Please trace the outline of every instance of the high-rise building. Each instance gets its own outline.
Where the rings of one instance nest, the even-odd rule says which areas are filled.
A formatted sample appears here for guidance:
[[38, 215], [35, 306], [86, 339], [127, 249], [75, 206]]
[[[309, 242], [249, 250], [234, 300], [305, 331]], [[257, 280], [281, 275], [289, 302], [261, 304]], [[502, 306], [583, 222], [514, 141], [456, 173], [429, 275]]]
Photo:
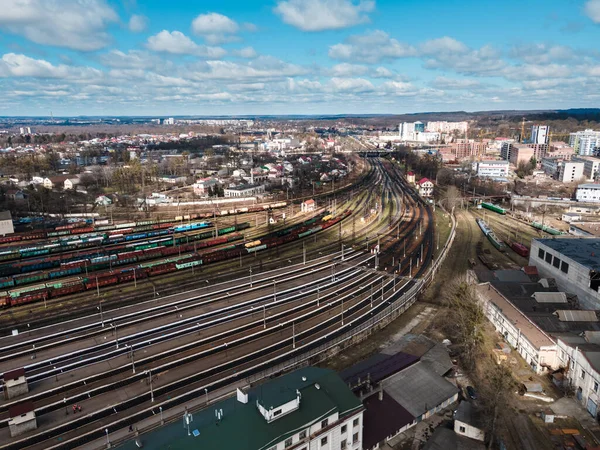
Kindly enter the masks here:
[[531, 144], [547, 144], [549, 136], [549, 127], [544, 125], [533, 125], [531, 135]]
[[414, 140], [415, 128], [414, 123], [410, 122], [399, 123], [399, 136], [400, 136], [402, 140]]
[[456, 131], [462, 134], [466, 133], [468, 128], [468, 122], [464, 121], [458, 122], [436, 121], [429, 121], [426, 127], [427, 131], [434, 132], [438, 132], [448, 134]]
[[414, 123], [414, 131], [417, 132], [424, 132], [425, 130], [425, 124], [419, 121], [415, 122]]
[[594, 155], [596, 151], [600, 150], [600, 132], [589, 129], [584, 130], [586, 131], [579, 131], [574, 133], [570, 133], [570, 138], [569, 145], [574, 148], [575, 153], [584, 156]]

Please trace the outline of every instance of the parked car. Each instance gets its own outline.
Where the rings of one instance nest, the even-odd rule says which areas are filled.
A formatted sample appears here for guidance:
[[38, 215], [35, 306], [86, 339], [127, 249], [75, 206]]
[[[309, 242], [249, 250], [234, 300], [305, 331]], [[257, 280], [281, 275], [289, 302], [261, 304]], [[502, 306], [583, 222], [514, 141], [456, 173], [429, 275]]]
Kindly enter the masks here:
[[469, 397], [470, 398], [473, 400], [477, 399], [477, 394], [475, 390], [472, 386], [467, 386], [466, 390]]

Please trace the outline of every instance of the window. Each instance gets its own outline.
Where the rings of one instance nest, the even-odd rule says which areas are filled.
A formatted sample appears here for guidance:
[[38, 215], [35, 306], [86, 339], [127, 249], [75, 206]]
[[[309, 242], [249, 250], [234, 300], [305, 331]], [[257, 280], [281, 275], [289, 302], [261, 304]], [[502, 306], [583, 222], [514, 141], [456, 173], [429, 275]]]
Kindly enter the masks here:
[[568, 273], [569, 269], [569, 264], [564, 261], [562, 261], [561, 270], [562, 272], [567, 273]]
[[465, 433], [466, 432], [466, 428], [462, 426], [461, 427], [460, 425], [459, 430], [461, 433]]
[[287, 448], [292, 446], [292, 438], [289, 438], [285, 440], [284, 447]]
[[281, 414], [282, 413], [282, 409], [279, 409], [273, 412], [273, 417], [275, 417]]
[[552, 257], [553, 255], [548, 252], [549, 253], [546, 253], [545, 261], [548, 263], [551, 263], [552, 259]]
[[594, 392], [598, 392], [598, 388], [599, 386], [598, 382], [594, 381], [593, 388]]
[[326, 428], [328, 425], [328, 419], [324, 419], [321, 423], [321, 428]]
[[341, 428], [341, 433], [343, 434], [347, 432], [347, 425], [343, 425]]
[[561, 260], [555, 256], [553, 260], [553, 265], [555, 268], [559, 268], [560, 266]]
[[359, 434], [358, 432], [353, 434], [353, 444], [357, 443], [359, 440]]
[[347, 442], [348, 441], [345, 440], [341, 441], [340, 449], [343, 450], [345, 450], [347, 447]]
[[581, 372], [580, 376], [582, 380], [585, 379], [585, 373], [582, 369]]
[[544, 259], [545, 252], [544, 250], [540, 248], [538, 252], [538, 256], [540, 259]]
[[359, 426], [359, 418], [355, 418], [357, 419], [354, 419], [353, 423], [353, 427], [355, 427]]
[[327, 445], [328, 441], [328, 437], [327, 436], [322, 438], [321, 437], [320, 445], [323, 446]]
[[306, 438], [307, 434], [306, 430], [304, 430], [299, 433], [299, 439], [302, 440]]

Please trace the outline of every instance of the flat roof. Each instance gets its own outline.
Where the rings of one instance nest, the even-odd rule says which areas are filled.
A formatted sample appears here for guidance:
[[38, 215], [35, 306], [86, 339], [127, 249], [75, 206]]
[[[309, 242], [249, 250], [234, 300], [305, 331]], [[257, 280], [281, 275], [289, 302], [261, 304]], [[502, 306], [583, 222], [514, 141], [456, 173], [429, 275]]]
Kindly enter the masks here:
[[600, 189], [600, 184], [592, 183], [589, 183], [585, 184], [581, 184], [576, 187], [580, 188], [596, 189]]
[[401, 352], [399, 352], [393, 355], [389, 355], [378, 353], [366, 359], [361, 361], [340, 373], [340, 377], [347, 383], [353, 385], [357, 383], [358, 379], [364, 380], [369, 376], [372, 383], [377, 383], [386, 378], [416, 363], [420, 359], [416, 356]]
[[[333, 370], [314, 367], [307, 367], [287, 374], [252, 388], [248, 392], [248, 403], [244, 404], [237, 401], [235, 396], [219, 402], [193, 414], [193, 421], [190, 425], [190, 431], [198, 430], [199, 436], [188, 436], [180, 421], [159, 428], [143, 437], [144, 448], [148, 450], [163, 450], [168, 448], [174, 450], [222, 450], [226, 449], [245, 450], [259, 450], [268, 448], [336, 412], [343, 416], [362, 410], [362, 404]], [[273, 396], [281, 387], [286, 391], [297, 388], [301, 395], [299, 408], [269, 423], [258, 410], [255, 402], [266, 395]], [[137, 450], [134, 441], [129, 441], [119, 448], [126, 450]], [[217, 423], [214, 410], [223, 410], [223, 418]], [[285, 391], [282, 396], [288, 396]]]
[[535, 239], [531, 242], [538, 242], [555, 251], [565, 256], [590, 269], [600, 270], [600, 238], [588, 237], [574, 238], [576, 237], [558, 237], [554, 238]]
[[427, 363], [419, 362], [391, 377], [383, 382], [384, 391], [390, 395], [399, 403], [411, 414], [415, 417], [419, 417], [428, 411], [444, 402], [458, 393], [458, 388], [444, 378], [433, 371]]

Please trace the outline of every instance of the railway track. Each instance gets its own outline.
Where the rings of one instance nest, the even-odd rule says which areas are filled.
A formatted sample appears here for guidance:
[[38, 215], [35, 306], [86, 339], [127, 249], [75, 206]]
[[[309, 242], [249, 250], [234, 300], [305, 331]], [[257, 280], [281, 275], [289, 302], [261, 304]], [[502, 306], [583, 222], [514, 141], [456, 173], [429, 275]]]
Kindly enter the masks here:
[[[324, 343], [355, 327], [369, 323], [370, 318], [402, 301], [420, 285], [420, 281], [388, 274], [374, 269], [375, 255], [346, 248], [343, 262], [337, 241], [336, 250], [312, 261], [245, 277], [232, 281], [112, 310], [37, 329], [25, 335], [0, 337], [0, 372], [20, 366], [25, 367], [31, 390], [25, 398], [33, 400], [41, 428], [21, 438], [10, 438], [6, 427], [7, 409], [17, 401], [0, 401], [0, 448], [13, 449], [75, 448], [103, 436], [105, 428], [120, 429], [151, 415], [157, 406], [166, 410], [204, 393], [208, 394]], [[379, 233], [385, 238], [388, 253], [396, 252], [393, 241], [400, 234], [412, 243], [409, 249], [411, 258], [423, 242], [423, 262], [413, 275], [417, 277], [424, 273], [432, 252], [432, 219], [420, 239], [412, 239], [416, 231], [414, 222], [400, 223], [409, 209], [413, 218], [418, 208], [410, 200], [402, 206], [400, 188], [379, 166], [376, 170], [386, 188], [377, 199], [383, 205], [375, 220], [361, 229], [355, 240], [360, 242], [366, 234]], [[375, 194], [370, 190], [366, 195], [351, 199], [358, 208], [368, 206]], [[84, 413], [76, 416], [66, 415], [64, 409], [74, 403], [83, 405]], [[341, 227], [325, 231], [329, 235], [343, 235]], [[431, 218], [431, 212], [425, 207], [421, 212]]]

